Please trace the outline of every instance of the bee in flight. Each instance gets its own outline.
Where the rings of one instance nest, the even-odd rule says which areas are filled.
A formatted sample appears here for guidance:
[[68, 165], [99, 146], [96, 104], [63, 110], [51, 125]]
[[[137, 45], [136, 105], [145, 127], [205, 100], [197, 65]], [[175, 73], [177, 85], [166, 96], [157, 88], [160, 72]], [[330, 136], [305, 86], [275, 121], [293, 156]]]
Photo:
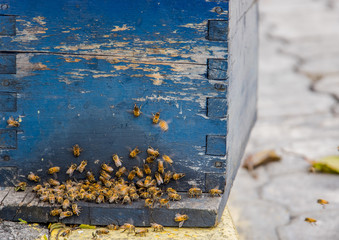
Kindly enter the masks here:
[[31, 171], [27, 178], [29, 179], [27, 180], [38, 182], [40, 181], [40, 177], [39, 177], [33, 173]]
[[325, 207], [325, 205], [330, 203], [326, 200], [322, 199], [318, 199], [317, 202], [319, 204], [323, 206], [324, 209]]
[[309, 223], [313, 225], [315, 225], [317, 221], [316, 219], [310, 218], [309, 219], [308, 217], [304, 219], [304, 221]]
[[175, 215], [174, 221], [179, 222], [179, 228], [183, 226], [184, 222], [189, 219], [188, 215], [184, 214], [183, 215], [178, 213]]

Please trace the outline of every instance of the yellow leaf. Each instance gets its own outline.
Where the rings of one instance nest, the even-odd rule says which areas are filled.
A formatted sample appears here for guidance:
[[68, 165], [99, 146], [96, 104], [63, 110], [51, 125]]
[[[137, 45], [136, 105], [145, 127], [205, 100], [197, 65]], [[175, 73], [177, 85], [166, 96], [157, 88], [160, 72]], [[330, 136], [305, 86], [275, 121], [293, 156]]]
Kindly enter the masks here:
[[27, 221], [24, 220], [20, 218], [18, 219], [21, 223], [26, 224], [27, 224]]
[[79, 224], [79, 228], [84, 229], [94, 229], [97, 227], [95, 226], [85, 224], [81, 224], [80, 226]]
[[317, 161], [313, 162], [312, 165], [316, 170], [328, 173], [332, 173], [339, 174], [339, 156], [327, 156], [322, 158]]

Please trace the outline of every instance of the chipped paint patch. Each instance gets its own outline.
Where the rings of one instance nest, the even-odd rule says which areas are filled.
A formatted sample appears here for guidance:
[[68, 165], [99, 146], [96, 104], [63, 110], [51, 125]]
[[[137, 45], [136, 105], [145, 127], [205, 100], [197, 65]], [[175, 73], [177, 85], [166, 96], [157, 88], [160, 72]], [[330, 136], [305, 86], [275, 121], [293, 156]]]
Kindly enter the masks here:
[[45, 19], [45, 17], [39, 16], [38, 17], [34, 17], [33, 20], [33, 21], [38, 23], [43, 26], [46, 25], [46, 21], [44, 21]]
[[65, 62], [79, 62], [82, 60], [80, 59], [74, 58], [76, 59], [68, 58], [64, 58]]
[[119, 75], [113, 74], [97, 74], [92, 76], [94, 77], [92, 78], [96, 78], [109, 77], [114, 77]]
[[122, 27], [118, 26], [114, 26], [114, 29], [110, 30], [113, 32], [123, 31], [130, 30], [134, 30], [135, 28], [131, 26], [128, 26], [125, 24], [124, 23]]
[[44, 34], [48, 28], [42, 27], [39, 23], [35, 22], [26, 21], [21, 19], [17, 19], [17, 20], [22, 26], [23, 30], [21, 30], [21, 31], [17, 29], [16, 36], [12, 38], [11, 42], [17, 42], [26, 43], [32, 41], [36, 41], [40, 39], [37, 36], [37, 34]]
[[178, 26], [180, 27], [189, 28], [198, 30], [199, 31], [206, 31], [207, 29], [207, 21], [204, 21], [200, 23], [190, 23], [183, 25]]
[[153, 79], [152, 80], [154, 85], [159, 85], [163, 84], [163, 80], [161, 79], [165, 78], [159, 73], [155, 73], [151, 74], [146, 74], [145, 76], [152, 78], [155, 78]]

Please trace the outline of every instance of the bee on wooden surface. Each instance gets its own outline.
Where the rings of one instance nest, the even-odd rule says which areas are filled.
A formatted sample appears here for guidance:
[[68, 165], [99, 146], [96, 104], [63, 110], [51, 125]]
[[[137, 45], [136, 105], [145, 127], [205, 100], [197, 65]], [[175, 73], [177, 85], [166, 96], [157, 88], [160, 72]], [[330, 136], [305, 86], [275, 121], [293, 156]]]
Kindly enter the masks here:
[[132, 168], [135, 170], [136, 174], [139, 178], [143, 178], [143, 172], [139, 167], [135, 166]]
[[70, 234], [72, 230], [71, 229], [67, 229], [63, 231], [60, 235], [60, 236], [64, 237], [68, 237]]
[[177, 191], [175, 189], [171, 188], [167, 188], [166, 192], [169, 193], [175, 193], [176, 195]]
[[72, 203], [72, 210], [73, 214], [77, 215], [78, 217], [80, 214], [81, 210], [78, 206], [78, 205], [74, 203], [73, 205]]
[[136, 183], [136, 185], [140, 188], [144, 188], [145, 186], [143, 181], [142, 180], [138, 180]]
[[53, 209], [55, 210], [51, 210], [50, 213], [51, 216], [59, 216], [61, 214], [62, 210], [63, 209]]
[[101, 230], [96, 230], [96, 234], [99, 235], [108, 234], [109, 232], [109, 230], [105, 229], [99, 229]]
[[160, 160], [158, 162], [158, 172], [162, 174], [164, 173], [164, 162]]
[[131, 224], [127, 223], [126, 223], [119, 228], [124, 229], [122, 232], [128, 231], [128, 233], [131, 233], [133, 230], [135, 233], [135, 226]]
[[27, 178], [29, 179], [27, 180], [38, 182], [40, 181], [40, 177], [39, 177], [33, 173], [31, 171]]
[[20, 182], [15, 186], [14, 190], [15, 188], [15, 191], [25, 191], [27, 186], [27, 183], [25, 182]]
[[164, 183], [167, 184], [169, 183], [173, 175], [174, 174], [170, 171], [167, 171], [164, 176]]
[[139, 199], [139, 195], [136, 193], [132, 193], [131, 195], [130, 193], [130, 197], [132, 201], [138, 200]]
[[135, 104], [133, 109], [133, 113], [135, 117], [139, 117], [140, 116], [142, 112], [141, 111], [141, 106], [139, 107]]
[[11, 115], [7, 121], [8, 127], [19, 127], [20, 125], [19, 121], [15, 120], [14, 119]]
[[135, 147], [132, 151], [131, 150], [129, 156], [132, 158], [134, 158], [140, 153], [142, 152], [137, 148], [139, 147]]
[[171, 165], [173, 164], [173, 160], [167, 155], [163, 155], [162, 158], [164, 161]]
[[168, 196], [170, 200], [175, 201], [180, 201], [181, 200], [181, 196], [179, 194], [175, 193], [168, 193]]
[[151, 194], [153, 194], [160, 190], [158, 187], [150, 187], [146, 190]]
[[104, 163], [101, 165], [101, 167], [102, 169], [109, 173], [112, 173], [113, 172], [113, 168]]
[[155, 159], [156, 161], [156, 157], [154, 156], [150, 156], [146, 158], [146, 162], [149, 163], [153, 163], [154, 161]]
[[83, 160], [77, 168], [77, 172], [78, 171], [81, 173], [84, 171], [87, 164], [87, 160]]
[[55, 166], [57, 167], [52, 167], [48, 169], [48, 174], [54, 174], [59, 172], [60, 171], [60, 167]]
[[188, 215], [184, 214], [183, 215], [178, 213], [175, 215], [174, 221], [179, 222], [179, 228], [183, 226], [184, 222], [189, 219]]
[[105, 198], [104, 197], [104, 196], [100, 194], [96, 199], [96, 203], [101, 204], [99, 203], [104, 203]]
[[85, 195], [85, 200], [91, 202], [95, 201], [96, 200], [96, 196], [94, 194], [90, 193], [89, 193]]
[[117, 203], [119, 199], [119, 195], [117, 193], [113, 193], [113, 194], [114, 195], [110, 196], [109, 201], [109, 203]]
[[136, 171], [134, 170], [130, 171], [130, 173], [128, 175], [128, 180], [132, 181], [136, 175]]
[[146, 236], [146, 234], [148, 231], [148, 229], [139, 229], [135, 230], [135, 235], [144, 236]]
[[188, 196], [191, 197], [200, 197], [202, 194], [202, 190], [199, 188], [190, 188], [188, 191]]
[[42, 188], [42, 184], [41, 186], [40, 184], [35, 186], [32, 188], [32, 191], [36, 192]]
[[66, 217], [70, 217], [74, 214], [70, 211], [64, 211], [66, 212], [61, 212], [59, 218], [60, 220], [66, 218]]
[[119, 230], [119, 226], [115, 224], [112, 223], [112, 224], [107, 225], [106, 228], [110, 230]]
[[92, 183], [96, 181], [94, 175], [91, 171], [88, 171], [86, 174], [86, 176], [88, 180], [88, 181]]
[[76, 144], [72, 147], [73, 154], [75, 157], [79, 157], [81, 152], [82, 152], [83, 149], [78, 146], [80, 145]]
[[143, 166], [145, 174], [147, 175], [151, 175], [151, 169], [148, 164], [144, 164]]
[[308, 218], [308, 217], [304, 219], [304, 221], [309, 223], [312, 224], [316, 225], [317, 220], [312, 218]]
[[159, 126], [161, 129], [161, 130], [165, 132], [166, 131], [168, 131], [169, 127], [167, 122], [164, 120], [160, 120], [159, 122]]
[[71, 203], [70, 205], [70, 200], [68, 199], [64, 199], [63, 203], [62, 204], [62, 208], [65, 210], [70, 207]]
[[318, 199], [317, 202], [319, 204], [323, 206], [324, 209], [325, 207], [325, 205], [330, 203], [326, 200], [322, 199]]
[[159, 151], [154, 149], [153, 148], [149, 146], [147, 150], [148, 155], [151, 156], [158, 157], [159, 155]]
[[148, 199], [145, 199], [145, 207], [153, 208], [154, 200], [150, 198], [146, 198]]
[[170, 200], [163, 198], [159, 200], [160, 206], [161, 207], [165, 207], [169, 208], [169, 201]]
[[151, 227], [153, 230], [154, 231], [160, 231], [158, 232], [163, 231], [164, 231], [164, 227], [162, 225], [155, 223], [151, 223]]
[[39, 199], [41, 200], [39, 201], [44, 201], [45, 202], [49, 201], [49, 197], [48, 193], [46, 194], [42, 194]]
[[158, 185], [164, 184], [163, 183], [163, 179], [160, 173], [156, 172], [155, 175], [156, 180]]
[[184, 177], [185, 177], [185, 173], [174, 173], [172, 177], [173, 179], [177, 181], [178, 180]]
[[70, 175], [68, 176], [71, 177], [72, 176], [74, 172], [77, 168], [77, 164], [72, 164], [68, 169], [66, 172], [66, 174]]
[[60, 184], [60, 182], [54, 179], [50, 178], [48, 181], [48, 183], [52, 186], [59, 186]]
[[131, 200], [129, 196], [127, 195], [125, 195], [123, 199], [122, 204], [129, 203], [127, 204], [131, 204]]
[[144, 187], [148, 188], [149, 187], [152, 185], [152, 177], [150, 176], [146, 176], [144, 183]]
[[116, 167], [121, 167], [122, 165], [122, 161], [117, 154], [114, 154], [112, 157], [112, 158], [114, 162]]
[[55, 195], [51, 193], [50, 193], [48, 197], [50, 205], [51, 204], [55, 204]]
[[159, 122], [160, 112], [155, 113], [157, 114], [152, 114], [153, 116], [152, 120], [153, 124], [157, 124]]
[[213, 197], [217, 196], [221, 196], [222, 192], [222, 191], [216, 188], [212, 189], [209, 191], [210, 196]]
[[56, 201], [58, 204], [62, 204], [63, 202], [63, 197], [61, 196], [56, 196]]
[[147, 199], [151, 197], [151, 194], [148, 192], [143, 192], [140, 194], [140, 198]]
[[120, 169], [116, 172], [115, 176], [119, 178], [126, 172], [127, 172], [127, 171], [126, 167], [123, 167], [119, 168]]

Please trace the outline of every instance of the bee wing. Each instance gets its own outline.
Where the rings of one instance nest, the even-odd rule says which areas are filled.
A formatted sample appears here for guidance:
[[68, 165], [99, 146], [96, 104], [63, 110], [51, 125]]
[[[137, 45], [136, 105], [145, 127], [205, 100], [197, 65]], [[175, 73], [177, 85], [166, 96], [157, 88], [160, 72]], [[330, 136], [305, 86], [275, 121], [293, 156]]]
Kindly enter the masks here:
[[183, 225], [185, 221], [181, 221], [179, 224], [179, 227], [180, 229]]
[[181, 216], [181, 214], [180, 213], [176, 213], [175, 216], [176, 218]]

